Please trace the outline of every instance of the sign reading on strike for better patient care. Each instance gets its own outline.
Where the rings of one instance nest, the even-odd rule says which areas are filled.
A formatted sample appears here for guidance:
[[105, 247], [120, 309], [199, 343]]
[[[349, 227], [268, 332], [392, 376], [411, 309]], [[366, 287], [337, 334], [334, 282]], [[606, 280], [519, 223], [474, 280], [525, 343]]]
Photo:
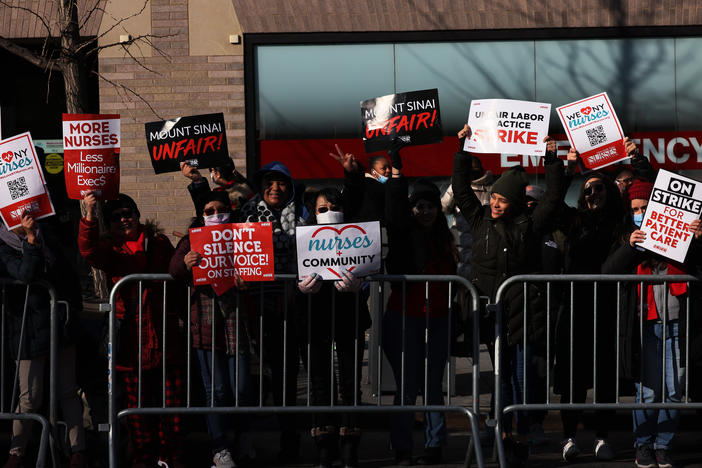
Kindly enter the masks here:
[[579, 153], [585, 167], [591, 170], [598, 169], [628, 158], [623, 141], [624, 135], [615, 112], [606, 92], [604, 92], [557, 108], [557, 112], [571, 144]]
[[0, 142], [0, 216], [8, 230], [21, 225], [21, 217], [24, 212], [29, 212], [36, 220], [55, 214], [54, 208], [46, 188], [46, 184], [35, 150], [30, 134], [26, 132], [9, 138]]
[[234, 223], [194, 228], [189, 229], [191, 250], [200, 253], [202, 257], [200, 264], [192, 268], [194, 285], [211, 284], [215, 291], [220, 294], [233, 286], [236, 282], [236, 276], [240, 277], [245, 281], [274, 281], [274, 264], [272, 230], [271, 222], [262, 223]]
[[120, 137], [120, 119], [118, 114], [101, 115], [95, 114], [63, 114], [63, 144], [66, 192], [70, 199], [82, 199], [86, 193], [92, 191], [99, 198], [105, 200], [118, 199], [120, 174], [119, 167]]
[[646, 239], [638, 245], [660, 255], [682, 263], [688, 251], [693, 235], [689, 228], [693, 220], [699, 219], [702, 212], [702, 182], [687, 178], [665, 170], [659, 170], [640, 230], [646, 232]]
[[546, 147], [544, 140], [548, 133], [551, 105], [547, 103], [500, 99], [471, 100], [468, 123], [472, 132], [471, 137], [465, 140], [464, 151], [479, 153], [497, 153], [522, 154], [544, 156]]
[[351, 271], [358, 277], [369, 275], [380, 271], [381, 253], [381, 238], [379, 221], [365, 223], [333, 224], [297, 227], [296, 234], [298, 265], [298, 274], [300, 278], [316, 273], [320, 275], [324, 280], [337, 280], [341, 278], [343, 269]]
[[407, 145], [418, 145], [442, 142], [441, 124], [438, 93], [438, 89], [430, 89], [389, 95], [366, 100], [361, 102], [361, 110], [364, 148], [367, 153], [382, 151], [390, 148], [393, 139], [398, 137]]
[[151, 162], [156, 174], [180, 171], [180, 163], [189, 160], [197, 160], [200, 167], [208, 168], [222, 166], [230, 162], [227, 143], [224, 118], [222, 113], [216, 113], [182, 117], [170, 120], [146, 123], [145, 129], [147, 145], [151, 158]]

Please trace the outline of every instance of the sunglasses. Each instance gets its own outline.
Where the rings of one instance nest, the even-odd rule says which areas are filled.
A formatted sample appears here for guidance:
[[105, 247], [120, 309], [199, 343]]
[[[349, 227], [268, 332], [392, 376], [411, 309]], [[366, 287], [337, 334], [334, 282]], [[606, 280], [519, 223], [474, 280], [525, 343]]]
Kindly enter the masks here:
[[599, 193], [603, 191], [604, 191], [604, 184], [593, 184], [584, 189], [584, 193], [585, 197], [590, 196], [594, 193]]
[[109, 218], [111, 222], [120, 222], [123, 218], [130, 219], [134, 217], [134, 213], [133, 210], [129, 209], [123, 209], [125, 210], [121, 210], [113, 212], [112, 212]]
[[339, 207], [335, 205], [333, 205], [329, 208], [325, 206], [319, 207], [318, 206], [317, 211], [320, 215], [321, 214], [331, 210], [332, 211], [339, 211]]
[[614, 181], [618, 184], [622, 184], [629, 185], [633, 183], [634, 179], [635, 178], [632, 177], [628, 178], [617, 179]]
[[228, 212], [227, 210], [220, 210], [216, 208], [208, 208], [203, 211], [204, 215], [209, 216], [216, 214]]

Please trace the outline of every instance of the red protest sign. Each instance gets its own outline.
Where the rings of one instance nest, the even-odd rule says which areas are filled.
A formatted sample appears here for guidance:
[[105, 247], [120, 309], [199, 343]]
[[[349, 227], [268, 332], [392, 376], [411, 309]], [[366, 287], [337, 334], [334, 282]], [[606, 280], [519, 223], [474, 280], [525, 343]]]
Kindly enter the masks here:
[[64, 171], [67, 195], [72, 199], [82, 199], [86, 193], [90, 191], [95, 192], [97, 197], [104, 200], [117, 199], [119, 192], [119, 174], [120, 128], [119, 115], [113, 114], [106, 115], [90, 114], [63, 114]]
[[193, 268], [193, 279], [195, 285], [211, 284], [218, 295], [235, 285], [237, 274], [245, 281], [274, 281], [274, 266], [272, 232], [272, 226], [270, 222], [263, 223], [237, 223], [203, 227], [190, 229], [191, 250], [200, 253], [202, 257], [200, 264]]

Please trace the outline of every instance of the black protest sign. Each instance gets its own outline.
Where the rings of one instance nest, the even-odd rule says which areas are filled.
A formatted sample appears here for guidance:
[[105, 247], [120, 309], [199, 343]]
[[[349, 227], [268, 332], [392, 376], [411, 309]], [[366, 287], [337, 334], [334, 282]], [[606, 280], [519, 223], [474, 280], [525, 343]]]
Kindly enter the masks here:
[[147, 144], [155, 174], [180, 171], [180, 163], [189, 160], [197, 160], [200, 167], [213, 167], [222, 166], [230, 160], [227, 145], [224, 118], [222, 113], [181, 117], [173, 120], [145, 123], [145, 129]]
[[417, 145], [442, 142], [441, 125], [438, 94], [438, 89], [430, 89], [389, 95], [367, 100], [361, 102], [362, 127], [365, 150], [368, 153], [385, 150], [389, 148], [393, 139], [397, 136], [408, 145]]

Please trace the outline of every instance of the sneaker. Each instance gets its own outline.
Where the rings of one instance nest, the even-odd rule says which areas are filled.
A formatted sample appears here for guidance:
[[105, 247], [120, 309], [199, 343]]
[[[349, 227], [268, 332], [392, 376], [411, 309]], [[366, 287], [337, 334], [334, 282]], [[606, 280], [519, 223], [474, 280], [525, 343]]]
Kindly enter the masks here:
[[615, 455], [613, 450], [610, 445], [607, 441], [603, 439], [597, 438], [594, 444], [594, 453], [596, 458], [600, 460], [610, 460], [614, 459]]
[[564, 461], [570, 461], [579, 455], [580, 451], [578, 447], [574, 438], [568, 438], [562, 442], [562, 457]]
[[535, 423], [530, 426], [529, 436], [531, 444], [535, 446], [540, 446], [547, 445], [549, 441], [548, 437], [545, 435], [542, 424]]
[[656, 459], [659, 468], [674, 468], [674, 463], [670, 456], [669, 450], [665, 449], [656, 449], [655, 452]]
[[636, 448], [635, 463], [636, 468], [656, 468], [659, 466], [656, 460], [654, 452], [651, 446], [641, 446]]
[[228, 449], [223, 449], [215, 454], [213, 460], [214, 466], [213, 464], [212, 468], [236, 468], [236, 465]]

